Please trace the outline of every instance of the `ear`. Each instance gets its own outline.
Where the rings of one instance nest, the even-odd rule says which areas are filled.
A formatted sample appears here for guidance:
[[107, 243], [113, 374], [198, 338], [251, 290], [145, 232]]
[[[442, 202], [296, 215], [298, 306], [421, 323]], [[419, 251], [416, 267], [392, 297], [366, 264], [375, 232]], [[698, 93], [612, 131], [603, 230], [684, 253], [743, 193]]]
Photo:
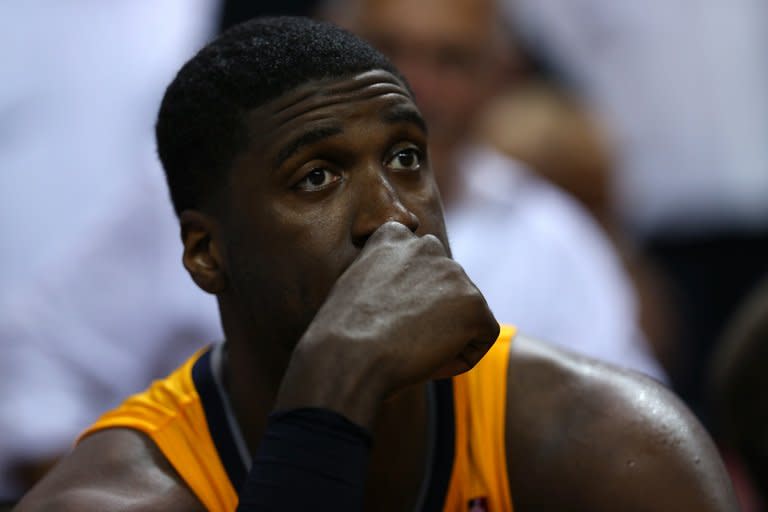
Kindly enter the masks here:
[[227, 288], [227, 278], [225, 261], [223, 257], [224, 253], [221, 246], [222, 242], [218, 234], [218, 223], [208, 215], [194, 210], [184, 210], [180, 216], [181, 236], [184, 247], [183, 258], [183, 264], [196, 284], [205, 291], [212, 294], [219, 294]]

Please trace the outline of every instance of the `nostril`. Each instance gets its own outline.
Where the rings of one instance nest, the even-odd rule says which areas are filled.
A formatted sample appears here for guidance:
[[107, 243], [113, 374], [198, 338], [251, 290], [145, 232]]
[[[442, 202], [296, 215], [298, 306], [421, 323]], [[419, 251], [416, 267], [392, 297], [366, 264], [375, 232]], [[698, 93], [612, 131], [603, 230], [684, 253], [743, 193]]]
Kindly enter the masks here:
[[370, 236], [370, 234], [366, 235], [358, 236], [353, 236], [352, 239], [353, 246], [359, 249], [362, 249], [365, 245], [367, 241]]
[[404, 225], [412, 232], [416, 232], [420, 225], [420, 221], [418, 216], [400, 202], [397, 201], [393, 203], [394, 209], [391, 213], [382, 223], [392, 221], [394, 221]]

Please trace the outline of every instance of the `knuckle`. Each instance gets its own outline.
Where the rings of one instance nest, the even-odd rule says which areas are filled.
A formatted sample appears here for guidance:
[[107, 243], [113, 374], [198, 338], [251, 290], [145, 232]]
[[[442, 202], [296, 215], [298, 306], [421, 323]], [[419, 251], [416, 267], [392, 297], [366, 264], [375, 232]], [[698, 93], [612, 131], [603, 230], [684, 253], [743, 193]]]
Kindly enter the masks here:
[[443, 246], [442, 242], [433, 234], [430, 233], [422, 236], [421, 239], [426, 245], [437, 246], [442, 248]]
[[407, 236], [412, 234], [411, 230], [401, 222], [390, 220], [381, 225], [379, 229], [386, 233], [392, 234], [394, 236]]
[[371, 236], [370, 239], [391, 239], [401, 238], [411, 231], [406, 226], [399, 222], [390, 220], [380, 225]]
[[371, 235], [366, 243], [366, 246], [370, 246], [385, 245], [389, 243], [401, 243], [415, 236], [408, 227], [397, 221], [389, 221], [380, 225]]
[[441, 241], [435, 236], [431, 234], [423, 235], [419, 240], [420, 248], [425, 254], [440, 256], [445, 256], [446, 254], [445, 248]]
[[434, 270], [435, 276], [440, 280], [451, 286], [455, 293], [462, 295], [464, 294], [463, 279], [463, 271], [460, 266], [453, 261], [446, 258], [445, 260], [435, 263]]

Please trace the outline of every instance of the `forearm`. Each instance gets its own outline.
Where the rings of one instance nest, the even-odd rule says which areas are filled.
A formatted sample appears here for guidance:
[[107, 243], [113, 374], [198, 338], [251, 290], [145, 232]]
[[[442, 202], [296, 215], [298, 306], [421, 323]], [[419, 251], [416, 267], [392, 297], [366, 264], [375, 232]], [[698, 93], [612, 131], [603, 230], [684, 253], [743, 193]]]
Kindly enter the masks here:
[[362, 511], [365, 479], [371, 440], [367, 431], [335, 412], [325, 409], [303, 408], [274, 413], [270, 417], [266, 433], [256, 454], [246, 482], [240, 493], [239, 512], [276, 511], [285, 512], [315, 510]]

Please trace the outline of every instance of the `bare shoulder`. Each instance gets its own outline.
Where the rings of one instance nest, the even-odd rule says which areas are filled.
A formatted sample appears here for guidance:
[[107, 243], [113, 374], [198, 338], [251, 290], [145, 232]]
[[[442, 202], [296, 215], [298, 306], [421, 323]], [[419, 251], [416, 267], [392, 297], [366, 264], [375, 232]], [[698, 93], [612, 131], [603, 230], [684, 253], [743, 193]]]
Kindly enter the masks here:
[[128, 429], [109, 429], [91, 435], [82, 440], [70, 454], [65, 457], [24, 497], [15, 510], [19, 512], [36, 511], [95, 511], [112, 510], [135, 511], [173, 510], [186, 511], [203, 511], [203, 507], [149, 438], [139, 432]]
[[517, 510], [535, 510], [552, 506], [559, 510], [581, 510], [728, 511], [737, 509], [729, 480], [709, 435], [683, 404], [662, 385], [647, 377], [576, 355], [520, 335], [511, 348], [508, 380], [507, 437], [510, 483]]

